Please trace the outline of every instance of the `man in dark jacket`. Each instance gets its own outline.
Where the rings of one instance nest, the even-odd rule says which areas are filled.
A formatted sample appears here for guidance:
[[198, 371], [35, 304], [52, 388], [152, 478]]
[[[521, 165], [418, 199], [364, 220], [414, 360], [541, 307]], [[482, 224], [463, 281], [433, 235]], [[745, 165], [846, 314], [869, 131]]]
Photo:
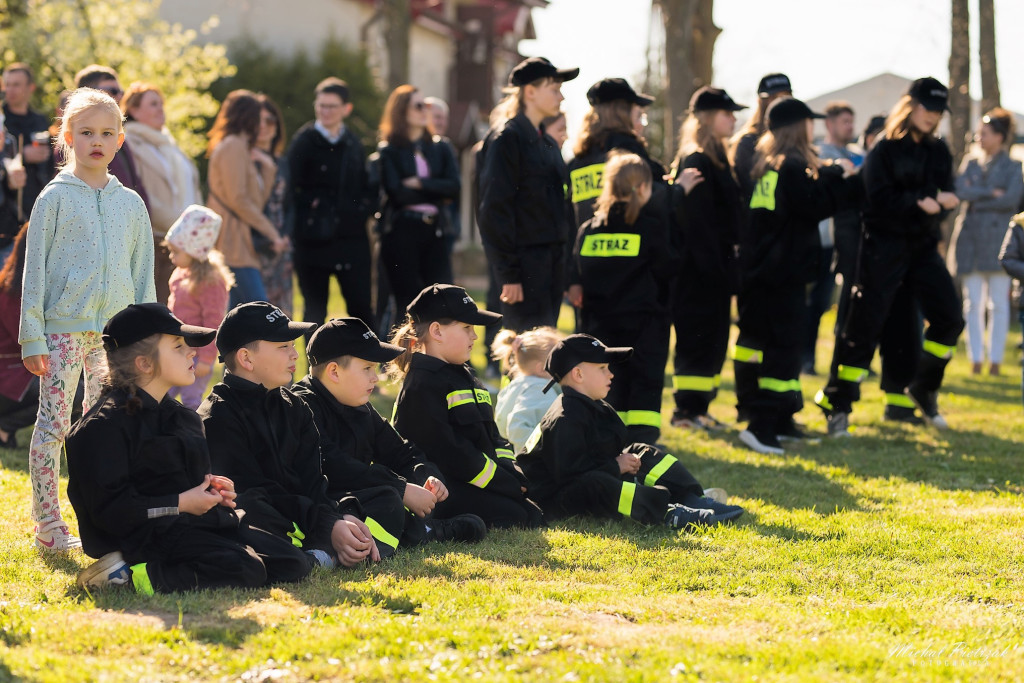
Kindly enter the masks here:
[[4, 102], [3, 106], [4, 126], [14, 140], [13, 149], [14, 154], [21, 153], [26, 180], [21, 194], [21, 221], [27, 220], [38, 195], [54, 174], [54, 162], [48, 133], [49, 121], [46, 116], [31, 109], [29, 104], [36, 87], [32, 70], [27, 64], [16, 62], [6, 66], [3, 72], [3, 82]]

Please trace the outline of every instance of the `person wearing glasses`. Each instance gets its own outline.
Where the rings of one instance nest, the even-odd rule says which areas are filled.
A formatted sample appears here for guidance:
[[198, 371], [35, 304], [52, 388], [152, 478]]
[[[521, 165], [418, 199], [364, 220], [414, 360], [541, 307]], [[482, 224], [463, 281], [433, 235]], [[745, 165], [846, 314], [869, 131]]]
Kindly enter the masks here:
[[429, 113], [422, 93], [412, 85], [401, 85], [389, 95], [379, 127], [381, 184], [386, 201], [382, 224], [381, 255], [396, 302], [396, 310], [401, 311], [426, 287], [435, 283], [450, 283], [452, 273], [445, 235], [445, 223], [449, 215], [443, 208], [444, 202], [457, 200], [460, 189], [458, 170], [450, 146], [427, 131]]

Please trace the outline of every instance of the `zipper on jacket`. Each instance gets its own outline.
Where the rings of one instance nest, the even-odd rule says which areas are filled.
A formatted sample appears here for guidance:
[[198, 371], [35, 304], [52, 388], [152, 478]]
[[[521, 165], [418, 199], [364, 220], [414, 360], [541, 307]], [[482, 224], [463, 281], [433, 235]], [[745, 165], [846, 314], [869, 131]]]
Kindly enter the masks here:
[[102, 316], [108, 301], [107, 293], [108, 291], [107, 272], [108, 268], [107, 257], [107, 251], [105, 223], [101, 200], [102, 190], [96, 189], [96, 196], [97, 210], [100, 218], [99, 225], [100, 233], [99, 237], [102, 269], [102, 281], [101, 298], [97, 313]]

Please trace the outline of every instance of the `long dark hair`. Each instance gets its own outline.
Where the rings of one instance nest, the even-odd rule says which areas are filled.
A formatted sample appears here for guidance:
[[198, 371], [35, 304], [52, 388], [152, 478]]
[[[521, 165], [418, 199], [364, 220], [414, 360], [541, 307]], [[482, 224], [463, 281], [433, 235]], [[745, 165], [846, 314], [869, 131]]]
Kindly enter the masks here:
[[254, 144], [258, 134], [262, 105], [254, 93], [248, 90], [241, 89], [230, 92], [223, 102], [212, 127], [208, 134], [207, 158], [209, 157], [220, 142], [226, 137], [233, 134], [241, 135], [246, 138], [250, 146]]
[[271, 154], [276, 158], [281, 157], [285, 150], [286, 130], [282, 112], [277, 104], [266, 94], [261, 93], [256, 96], [260, 104], [262, 111], [266, 111], [275, 117], [276, 123], [276, 132], [271, 144]]
[[[406, 84], [398, 87], [390, 94], [386, 103], [379, 127], [378, 136], [380, 140], [392, 145], [406, 144], [410, 142], [409, 133], [409, 127], [407, 118], [413, 95], [420, 90], [414, 86]], [[423, 136], [424, 141], [430, 138], [429, 134]]]
[[0, 271], [0, 292], [20, 292], [23, 277], [26, 249], [26, 237], [29, 225], [27, 220], [20, 228], [14, 238], [11, 252]]

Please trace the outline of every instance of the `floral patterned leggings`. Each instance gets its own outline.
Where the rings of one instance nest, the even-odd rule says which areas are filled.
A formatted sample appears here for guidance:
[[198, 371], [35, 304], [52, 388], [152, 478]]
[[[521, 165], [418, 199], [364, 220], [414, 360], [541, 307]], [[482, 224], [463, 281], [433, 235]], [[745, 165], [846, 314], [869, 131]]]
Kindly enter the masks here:
[[42, 523], [61, 519], [58, 488], [61, 454], [64, 442], [69, 432], [72, 407], [78, 383], [84, 368], [85, 376], [85, 390], [83, 411], [87, 412], [100, 395], [102, 379], [106, 376], [106, 360], [100, 333], [96, 332], [47, 334], [46, 340], [49, 351], [47, 371], [40, 377], [39, 407], [29, 453], [29, 467], [32, 490], [32, 513], [34, 521]]

